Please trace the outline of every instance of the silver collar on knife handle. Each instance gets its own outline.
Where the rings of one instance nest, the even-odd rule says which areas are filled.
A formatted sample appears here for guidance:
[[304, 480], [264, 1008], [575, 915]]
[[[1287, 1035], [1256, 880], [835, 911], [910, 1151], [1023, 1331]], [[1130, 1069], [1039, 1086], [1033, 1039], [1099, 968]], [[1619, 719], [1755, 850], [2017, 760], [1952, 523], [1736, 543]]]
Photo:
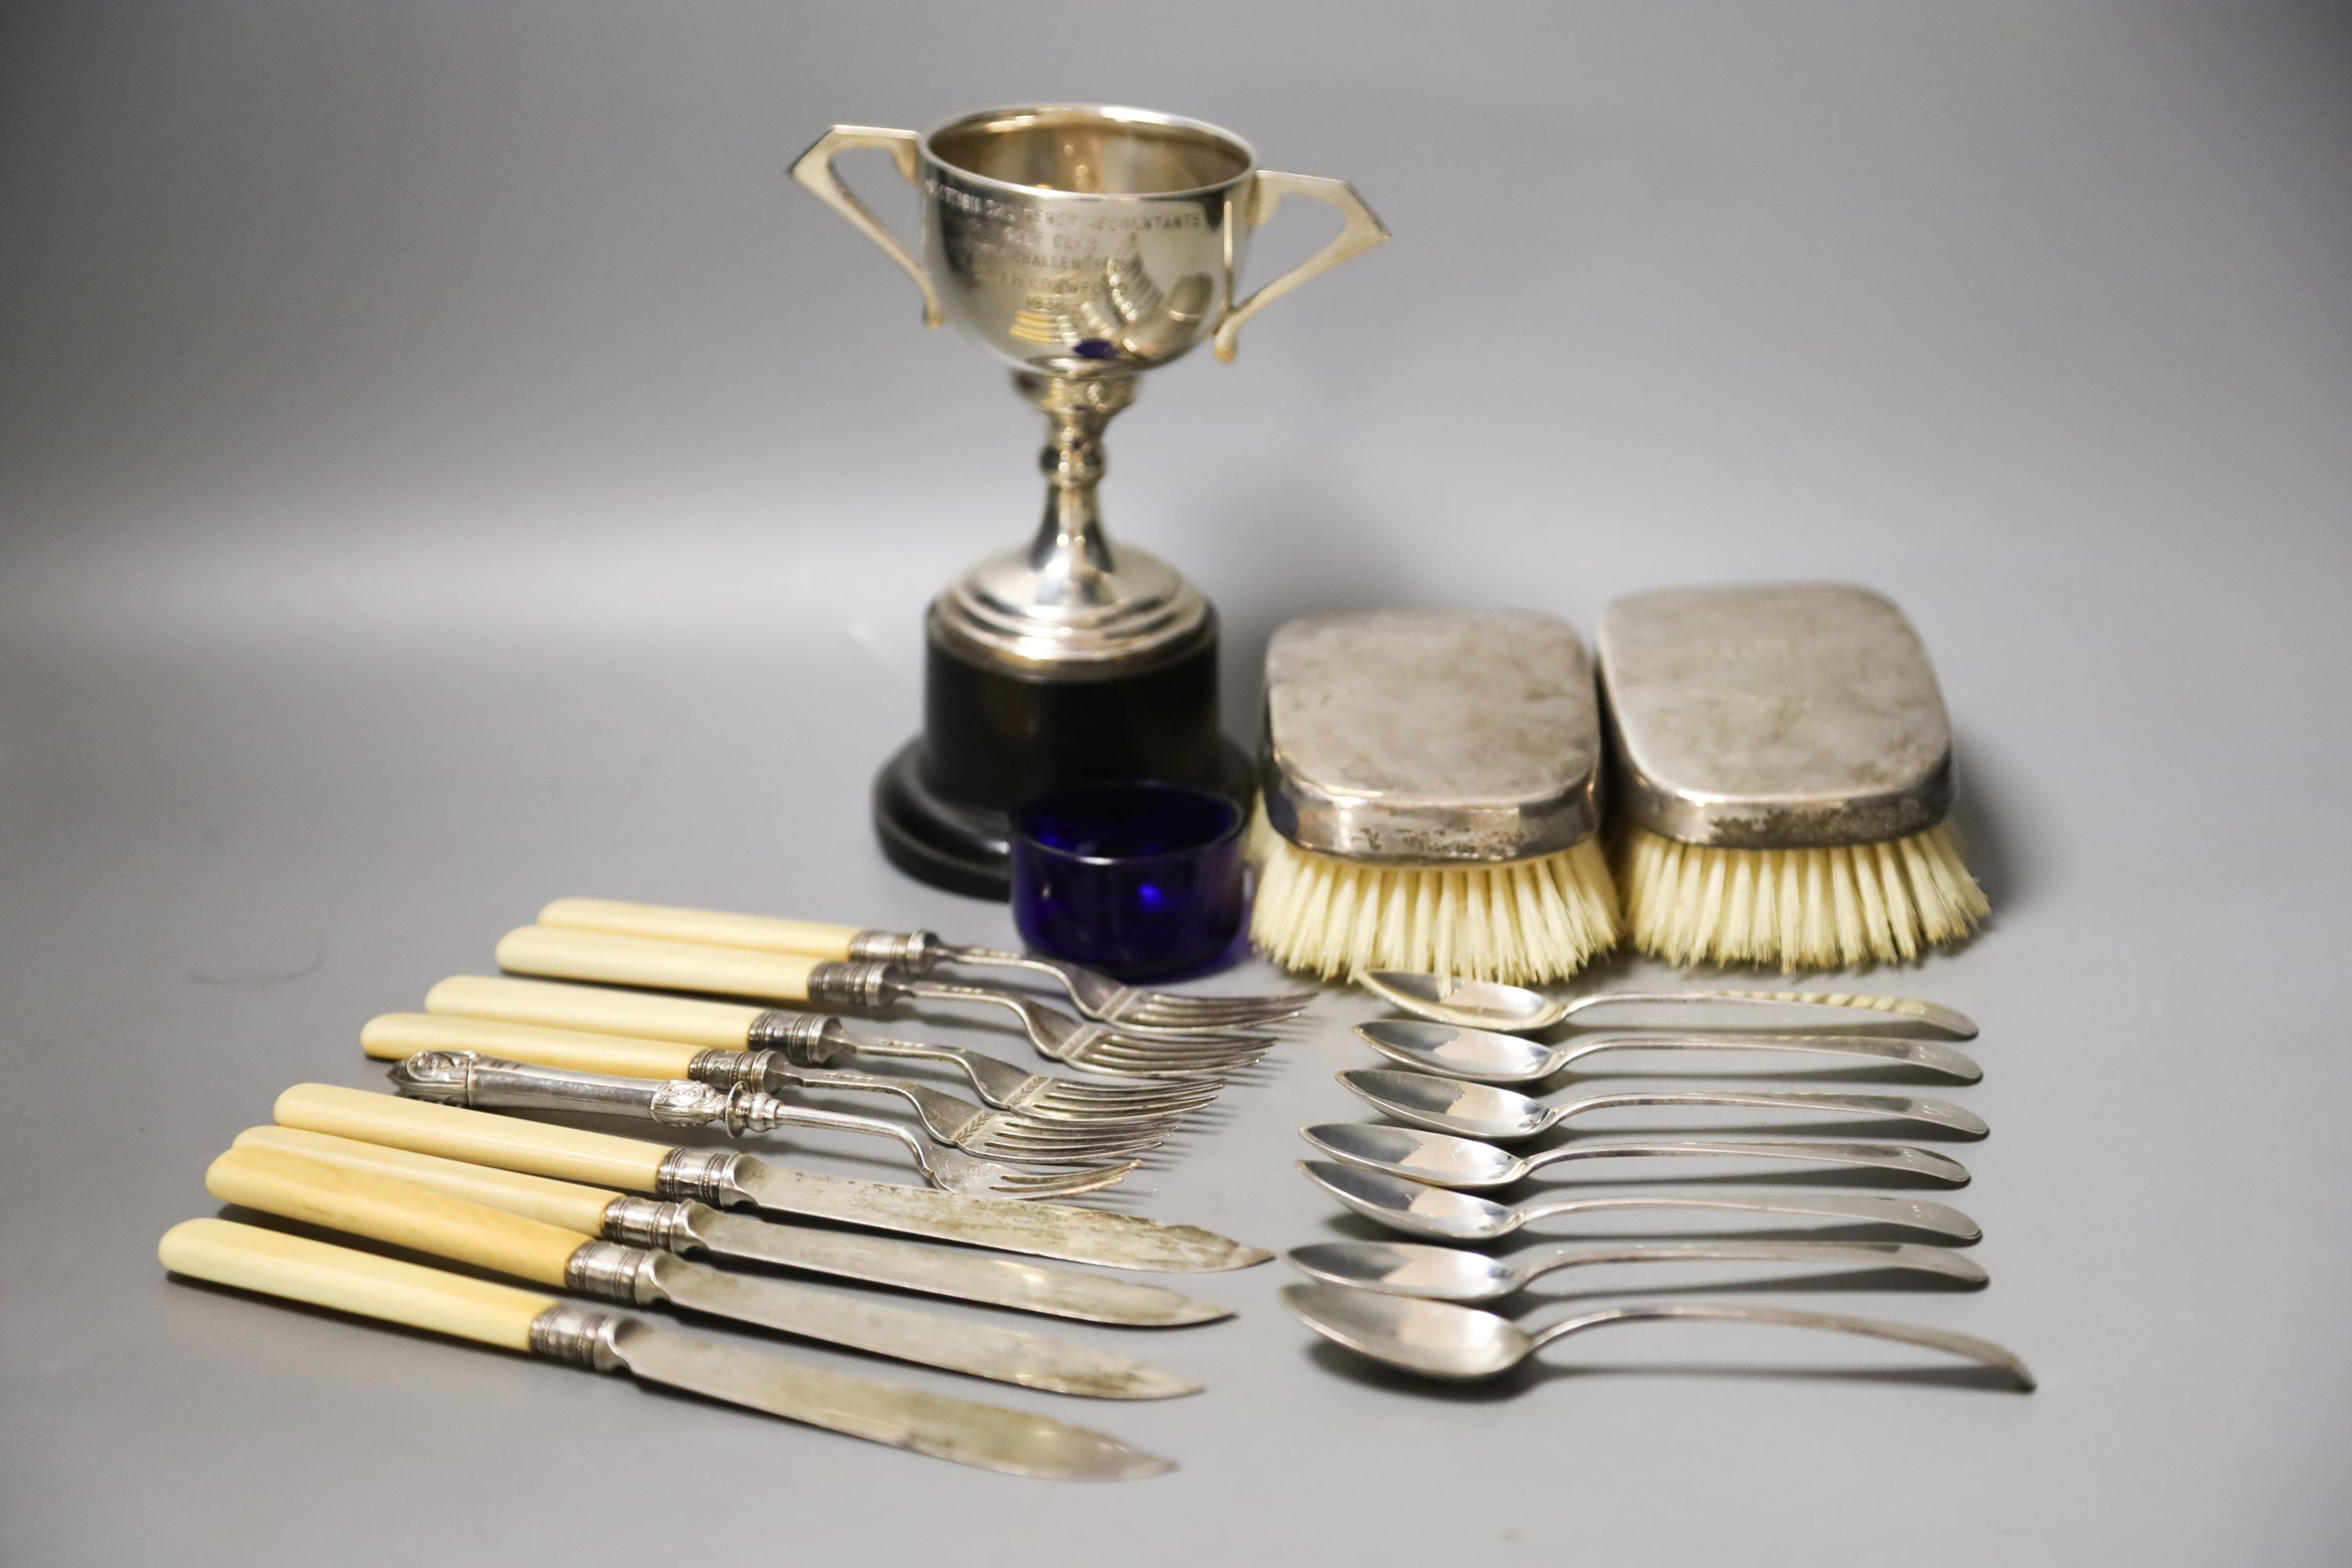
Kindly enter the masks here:
[[1044, 1417], [831, 1372], [769, 1354], [707, 1342], [624, 1315], [558, 1305], [530, 1325], [530, 1348], [541, 1356], [611, 1372], [921, 1454], [1007, 1473], [1054, 1479], [1122, 1479], [1167, 1473], [1175, 1465], [1102, 1434]]
[[1111, 1267], [1178, 1272], [1212, 1272], [1249, 1267], [1268, 1259], [1272, 1253], [1196, 1226], [1168, 1225], [1143, 1217], [1049, 1203], [992, 1199], [803, 1172], [727, 1150], [676, 1149], [662, 1164], [657, 1180], [663, 1196], [691, 1198], [722, 1206], [744, 1205], [1039, 1257]]

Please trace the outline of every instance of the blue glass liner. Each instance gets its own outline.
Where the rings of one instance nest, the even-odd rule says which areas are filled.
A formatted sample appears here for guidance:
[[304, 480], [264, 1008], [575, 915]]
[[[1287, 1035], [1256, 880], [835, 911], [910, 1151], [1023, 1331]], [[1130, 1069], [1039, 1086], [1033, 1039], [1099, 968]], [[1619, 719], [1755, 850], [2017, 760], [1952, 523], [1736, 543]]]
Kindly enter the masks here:
[[1218, 792], [1139, 780], [1078, 786], [1031, 801], [1012, 812], [1012, 908], [1021, 937], [1033, 948], [1131, 979], [1167, 974], [1201, 965], [1225, 951], [1241, 927], [1244, 910], [1243, 814], [1233, 801]]

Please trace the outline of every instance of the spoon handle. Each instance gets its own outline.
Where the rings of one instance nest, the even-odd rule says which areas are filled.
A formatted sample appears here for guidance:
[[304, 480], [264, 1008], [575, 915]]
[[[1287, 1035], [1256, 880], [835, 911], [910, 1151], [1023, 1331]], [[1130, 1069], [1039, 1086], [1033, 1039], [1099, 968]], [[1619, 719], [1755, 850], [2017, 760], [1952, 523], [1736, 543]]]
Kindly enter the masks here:
[[1550, 1163], [1585, 1158], [1626, 1157], [1719, 1157], [1786, 1160], [1896, 1171], [1956, 1185], [1968, 1184], [1971, 1175], [1960, 1163], [1927, 1150], [1895, 1142], [1777, 1141], [1673, 1141], [1654, 1142], [1619, 1141], [1575, 1142], [1522, 1156], [1521, 1176]]
[[[1551, 1047], [1547, 1073], [1559, 1071], [1591, 1056], [1613, 1049], [1662, 1050], [1727, 1050], [1824, 1056], [1912, 1067], [1963, 1083], [1978, 1082], [1983, 1077], [1981, 1067], [1963, 1051], [1935, 1042], [1890, 1037], [1752, 1034], [1663, 1034], [1611, 1036]], [[1446, 1071], [1442, 1063], [1432, 1070]]]
[[1974, 1038], [1979, 1031], [1971, 1019], [1954, 1009], [1920, 999], [1855, 994], [1715, 989], [1661, 992], [1615, 992], [1589, 994], [1558, 1003], [1561, 1018], [1603, 1005], [1714, 1004], [1747, 1005], [1773, 1007], [1840, 1008], [1875, 1012], [1919, 1023], [1954, 1038]]
[[1762, 1323], [1846, 1333], [1891, 1341], [1943, 1352], [2010, 1374], [2022, 1392], [2036, 1386], [2032, 1373], [2015, 1353], [1990, 1341], [1945, 1330], [1866, 1318], [1782, 1308], [1674, 1302], [1630, 1304], [1598, 1310], [1561, 1321], [1529, 1333], [1531, 1348], [1540, 1347], [1582, 1331], [1622, 1323], [1672, 1321]]
[[1543, 1125], [1549, 1126], [1594, 1110], [1648, 1106], [1697, 1106], [1841, 1112], [1867, 1118], [1919, 1121], [1972, 1137], [1986, 1136], [1990, 1127], [1973, 1113], [1948, 1101], [1892, 1095], [1722, 1090], [1656, 1090], [1593, 1095], [1565, 1102], [1550, 1110]]
[[1508, 1210], [1511, 1228], [1546, 1218], [1623, 1209], [1663, 1208], [1787, 1215], [1915, 1229], [1969, 1242], [1982, 1236], [1977, 1222], [1955, 1207], [1924, 1199], [1751, 1190], [1685, 1190], [1663, 1192], [1565, 1195], [1528, 1200]]
[[1843, 1266], [1858, 1270], [1897, 1269], [1936, 1274], [1974, 1284], [1986, 1283], [1986, 1270], [1965, 1255], [1948, 1247], [1913, 1243], [1864, 1242], [1730, 1240], [1686, 1242], [1632, 1242], [1615, 1246], [1567, 1242], [1547, 1243], [1513, 1254], [1507, 1263], [1517, 1271], [1516, 1285], [1521, 1288], [1545, 1274], [1566, 1268], [1622, 1263], [1748, 1261]]

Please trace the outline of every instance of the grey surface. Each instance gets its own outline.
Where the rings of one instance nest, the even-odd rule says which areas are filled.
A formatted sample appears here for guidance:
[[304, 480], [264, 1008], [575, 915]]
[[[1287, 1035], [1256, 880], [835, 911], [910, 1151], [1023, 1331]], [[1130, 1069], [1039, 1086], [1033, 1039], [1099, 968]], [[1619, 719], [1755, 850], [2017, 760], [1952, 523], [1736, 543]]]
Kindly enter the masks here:
[[[2341, 1563], [2352, 1550], [2340, 1489], [2352, 1426], [2343, 794], [2352, 462], [2352, 63], [2334, 14], [2268, 5], [960, 8], [383, 5], [10, 7], [0, 48], [0, 1009], [9, 1087], [0, 1100], [0, 1559], [12, 1563], [655, 1562], [682, 1538], [621, 1478], [663, 1453], [725, 1459], [776, 1531], [741, 1562]], [[1278, 165], [1357, 180], [1399, 238], [1266, 313], [1232, 368], [1197, 361], [1157, 378], [1112, 443], [1111, 525], [1184, 563], [1226, 612], [1236, 728], [1266, 629], [1291, 614], [1386, 603], [1540, 605], [1585, 626], [1614, 594], [1673, 581], [1838, 575], [1890, 592], [1934, 650], [1961, 748], [1962, 818], [1999, 913], [1969, 952], [1891, 977], [1979, 1016], [1990, 1141], [1968, 1152], [1993, 1286], [1981, 1296], [1800, 1296], [1998, 1337], [2043, 1376], [2031, 1399], [1916, 1379], [1759, 1371], [1912, 1367], [1905, 1352], [1660, 1327], [1559, 1347], [1561, 1373], [1499, 1392], [1428, 1396], [1352, 1377], [1276, 1309], [1279, 1266], [1191, 1282], [1239, 1321], [1136, 1342], [1212, 1391], [1150, 1409], [1034, 1399], [1182, 1461], [1167, 1479], [1099, 1489], [1001, 1480], [515, 1360], [166, 1282], [153, 1239], [207, 1202], [203, 1165], [293, 1080], [374, 1083], [354, 1038], [555, 894], [592, 892], [1005, 935], [1001, 912], [917, 889], [886, 870], [863, 826], [866, 776], [912, 724], [924, 595], [1033, 518], [1032, 421], [981, 353], [919, 331], [905, 281], [780, 173], [830, 120], [908, 123], [993, 100], [1084, 92], [1229, 121]], [[1297, 1124], [1350, 1114], [1342, 998], [1140, 1204], [1280, 1247], [1342, 1229], [1289, 1164]], [[968, 1521], [991, 1508], [1027, 1521], [985, 1539]], [[1303, 219], [1260, 258], [1304, 254]]]

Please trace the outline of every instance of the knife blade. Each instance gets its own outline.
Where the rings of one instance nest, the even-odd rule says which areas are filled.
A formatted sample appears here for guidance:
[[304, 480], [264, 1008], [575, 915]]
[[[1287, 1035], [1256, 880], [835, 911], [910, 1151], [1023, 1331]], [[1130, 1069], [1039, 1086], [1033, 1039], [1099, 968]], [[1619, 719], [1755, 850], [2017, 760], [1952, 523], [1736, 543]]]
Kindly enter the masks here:
[[409, 1180], [426, 1188], [614, 1240], [716, 1258], [740, 1260], [1071, 1320], [1135, 1327], [1181, 1327], [1231, 1317], [1232, 1309], [1153, 1285], [899, 1238], [773, 1222], [721, 1211], [702, 1203], [643, 1197], [286, 1127], [261, 1126], [239, 1133], [234, 1145], [277, 1148], [349, 1168]]
[[1219, 1271], [1255, 1266], [1273, 1254], [1202, 1228], [1072, 1205], [972, 1196], [789, 1170], [733, 1150], [681, 1148], [314, 1082], [293, 1086], [276, 1101], [275, 1121], [283, 1125], [539, 1174], [730, 1206], [754, 1205], [774, 1212], [1053, 1258], [1117, 1268], [1186, 1272]]
[[551, 1297], [314, 1240], [215, 1218], [198, 1218], [175, 1226], [158, 1245], [160, 1261], [175, 1274], [614, 1373], [786, 1419], [950, 1461], [1004, 1473], [1057, 1479], [1133, 1479], [1165, 1473], [1175, 1465], [1104, 1435], [1045, 1417], [808, 1366], [769, 1353], [710, 1343], [615, 1312], [573, 1308]]
[[1197, 1392], [1200, 1386], [1123, 1354], [787, 1282], [726, 1274], [670, 1254], [597, 1239], [582, 1232], [436, 1192], [398, 1178], [354, 1170], [281, 1150], [247, 1145], [222, 1154], [206, 1172], [206, 1188], [219, 1200], [451, 1258], [521, 1279], [637, 1305], [667, 1304], [847, 1348], [1018, 1385], [1092, 1397], [1149, 1400]]

